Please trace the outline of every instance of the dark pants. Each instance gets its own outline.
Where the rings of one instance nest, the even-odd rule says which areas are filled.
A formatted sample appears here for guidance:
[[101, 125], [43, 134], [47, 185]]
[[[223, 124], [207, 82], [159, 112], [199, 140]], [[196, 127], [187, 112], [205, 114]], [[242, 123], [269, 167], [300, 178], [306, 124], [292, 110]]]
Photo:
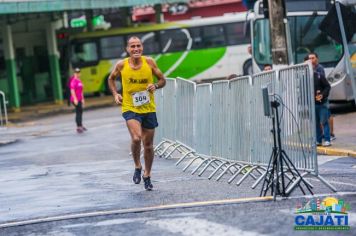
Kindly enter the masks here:
[[329, 111], [328, 106], [325, 102], [324, 104], [315, 104], [316, 114], [316, 126], [317, 142], [320, 143], [322, 142], [323, 133], [320, 125], [322, 125], [324, 134], [324, 140], [330, 142], [330, 135], [329, 120], [328, 122], [329, 116]]
[[76, 123], [78, 127], [82, 126], [82, 112], [83, 114], [82, 102], [78, 102], [78, 104], [77, 105], [73, 104], [75, 107], [76, 115], [75, 117]]

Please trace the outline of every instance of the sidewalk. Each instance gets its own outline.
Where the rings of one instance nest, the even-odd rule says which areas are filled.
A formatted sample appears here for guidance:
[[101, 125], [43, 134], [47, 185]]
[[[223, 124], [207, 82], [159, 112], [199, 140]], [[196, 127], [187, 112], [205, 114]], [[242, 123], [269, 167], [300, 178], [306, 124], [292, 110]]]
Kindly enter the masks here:
[[356, 112], [349, 108], [346, 109], [338, 107], [343, 105], [335, 105], [334, 103], [331, 109], [332, 114], [335, 114], [334, 121], [334, 131], [336, 136], [336, 140], [332, 141], [332, 146], [327, 148], [323, 147], [318, 147], [318, 153], [321, 154], [343, 156], [349, 156], [356, 157]]
[[[38, 118], [56, 115], [59, 114], [74, 113], [74, 109], [73, 105], [69, 106], [67, 104], [65, 100], [63, 104], [56, 104], [52, 102], [42, 103], [30, 106], [25, 106], [21, 107], [21, 112], [16, 112], [8, 111], [8, 122], [7, 127], [13, 127], [17, 129], [8, 129], [5, 127], [0, 127], [0, 147], [4, 145], [11, 144], [17, 142], [21, 136], [21, 127], [25, 126], [30, 123], [38, 119]], [[111, 106], [115, 106], [112, 96], [104, 96], [100, 97], [87, 97], [85, 100], [84, 110], [87, 110]]]
[[[8, 118], [10, 125], [15, 123], [22, 122], [31, 121], [41, 117], [44, 117], [52, 115], [74, 112], [74, 105], [68, 106], [66, 101], [64, 101], [64, 104], [56, 104], [52, 102], [42, 103], [31, 106], [25, 106], [21, 107], [21, 112], [13, 112], [9, 111]], [[116, 105], [115, 104], [112, 96], [104, 96], [100, 97], [89, 97], [85, 99], [84, 110], [112, 106]]]
[[[348, 113], [339, 112], [337, 107], [335, 109], [336, 115], [334, 119], [335, 133], [337, 138], [332, 142], [332, 147], [318, 147], [317, 149], [319, 154], [327, 155], [348, 156], [356, 157], [356, 112], [346, 112]], [[13, 126], [19, 123], [32, 121], [41, 117], [44, 117], [52, 115], [75, 112], [73, 106], [67, 106], [66, 103], [61, 105], [48, 102], [31, 106], [26, 106], [22, 107], [20, 112], [9, 112], [8, 116], [9, 120], [9, 126]], [[85, 110], [98, 108], [111, 106], [115, 106], [112, 96], [104, 96], [100, 97], [92, 97], [86, 98]], [[13, 138], [7, 137], [3, 137], [4, 135], [0, 135], [0, 146], [17, 141]], [[1, 134], [1, 128], [0, 133]]]

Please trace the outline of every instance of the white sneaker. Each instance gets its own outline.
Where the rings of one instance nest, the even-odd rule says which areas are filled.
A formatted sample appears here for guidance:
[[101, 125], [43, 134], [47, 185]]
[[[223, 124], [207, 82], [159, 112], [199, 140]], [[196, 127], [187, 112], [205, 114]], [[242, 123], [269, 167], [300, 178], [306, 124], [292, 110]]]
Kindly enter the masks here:
[[325, 147], [331, 146], [331, 143], [329, 141], [325, 141], [323, 145]]

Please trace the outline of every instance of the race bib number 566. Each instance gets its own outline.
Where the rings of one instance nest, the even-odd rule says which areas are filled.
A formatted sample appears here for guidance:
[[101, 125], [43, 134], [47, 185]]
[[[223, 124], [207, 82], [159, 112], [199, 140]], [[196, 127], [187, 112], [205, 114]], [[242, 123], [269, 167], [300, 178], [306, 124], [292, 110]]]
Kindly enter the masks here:
[[132, 95], [133, 101], [133, 105], [136, 107], [141, 106], [150, 102], [150, 98], [149, 93], [148, 91], [141, 91], [139, 92], [133, 93]]

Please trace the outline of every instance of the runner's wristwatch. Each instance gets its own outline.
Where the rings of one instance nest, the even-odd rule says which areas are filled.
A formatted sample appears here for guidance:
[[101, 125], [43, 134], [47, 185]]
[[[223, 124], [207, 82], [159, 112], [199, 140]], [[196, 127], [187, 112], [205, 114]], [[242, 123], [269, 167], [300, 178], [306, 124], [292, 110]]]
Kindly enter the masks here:
[[159, 89], [159, 87], [157, 83], [154, 84], [155, 88], [155, 89]]

